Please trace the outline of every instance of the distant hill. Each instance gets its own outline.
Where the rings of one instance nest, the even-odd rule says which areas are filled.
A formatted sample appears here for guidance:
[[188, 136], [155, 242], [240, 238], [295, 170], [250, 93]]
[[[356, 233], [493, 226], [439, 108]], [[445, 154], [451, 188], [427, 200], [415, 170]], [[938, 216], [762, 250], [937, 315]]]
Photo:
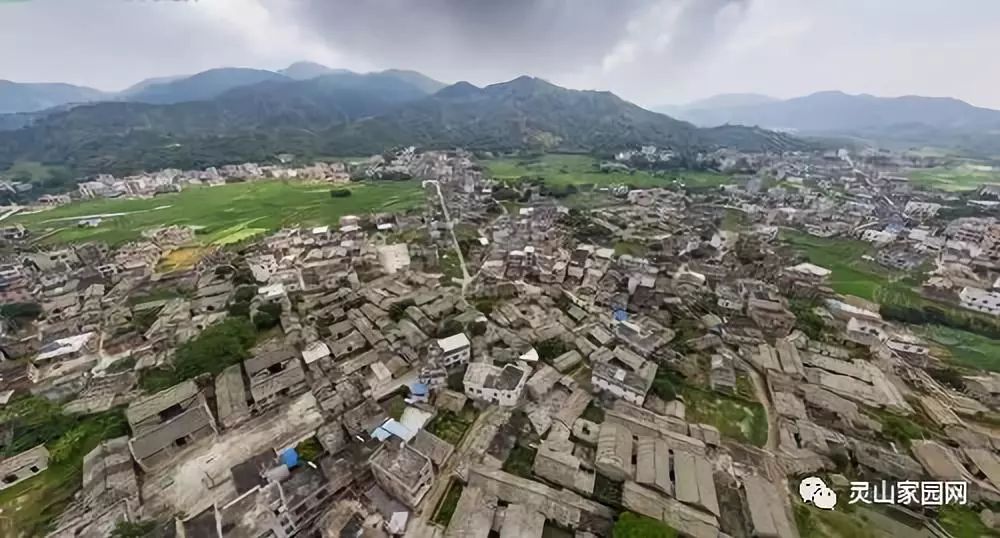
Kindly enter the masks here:
[[697, 107], [686, 107], [676, 112], [678, 116], [699, 125], [710, 126], [727, 124], [750, 125], [809, 134], [855, 136], [880, 141], [962, 147], [971, 150], [970, 141], [976, 146], [982, 146], [982, 141], [974, 141], [977, 134], [989, 136], [991, 142], [979, 150], [998, 151], [1000, 147], [990, 149], [1000, 128], [1000, 111], [974, 106], [958, 99], [915, 96], [886, 98], [864, 94], [852, 95], [836, 91], [827, 91], [791, 99], [733, 106], [722, 104]]
[[306, 80], [325, 75], [350, 73], [350, 70], [340, 69], [334, 69], [317, 63], [304, 61], [294, 63], [284, 69], [277, 71], [277, 73], [295, 80]]
[[206, 71], [187, 77], [149, 84], [123, 96], [125, 100], [144, 103], [165, 104], [212, 99], [232, 89], [268, 81], [291, 80], [286, 76], [270, 71], [242, 68], [221, 68]]
[[508, 82], [478, 88], [464, 81], [452, 85], [425, 99], [407, 104], [383, 115], [351, 124], [334, 134], [336, 143], [352, 151], [372, 151], [386, 144], [414, 144], [443, 147], [454, 146], [488, 149], [514, 149], [528, 147], [571, 150], [611, 150], [646, 144], [653, 144], [685, 151], [718, 147], [734, 147], [748, 149], [781, 149], [799, 146], [799, 142], [788, 137], [749, 128], [699, 129], [688, 123], [638, 107], [619, 98], [610, 92], [569, 90], [533, 77], [520, 77]]
[[416, 87], [428, 93], [435, 93], [448, 85], [415, 71], [409, 70], [390, 69], [381, 72], [380, 74], [394, 77], [407, 82]]
[[482, 88], [461, 82], [428, 95], [426, 80], [389, 71], [369, 74], [337, 73], [304, 80], [292, 80], [284, 77], [226, 91], [212, 99], [170, 104], [115, 102], [80, 106], [34, 119], [33, 125], [13, 131], [0, 132], [0, 168], [19, 159], [64, 164], [80, 172], [127, 172], [165, 167], [198, 167], [248, 160], [265, 160], [279, 152], [323, 155], [377, 152], [396, 145], [411, 145], [499, 150], [529, 148], [591, 151], [654, 144], [687, 153], [720, 147], [754, 150], [798, 149], [804, 145], [792, 137], [759, 129], [733, 126], [705, 129], [638, 107], [608, 92], [568, 90], [536, 78], [524, 77]]
[[96, 89], [68, 84], [58, 83], [19, 83], [0, 79], [0, 114], [34, 112], [70, 103], [80, 103], [97, 101], [107, 98], [106, 94]]

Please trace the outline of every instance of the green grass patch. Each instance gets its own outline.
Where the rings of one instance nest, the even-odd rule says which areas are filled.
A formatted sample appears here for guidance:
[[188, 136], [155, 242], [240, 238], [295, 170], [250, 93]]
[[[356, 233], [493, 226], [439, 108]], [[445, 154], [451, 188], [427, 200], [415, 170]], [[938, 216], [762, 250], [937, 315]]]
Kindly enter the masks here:
[[915, 331], [919, 334], [942, 347], [950, 354], [952, 361], [959, 365], [981, 370], [1000, 372], [1000, 341], [967, 331], [938, 325], [915, 326]]
[[536, 450], [527, 446], [518, 443], [512, 449], [506, 460], [503, 463], [502, 470], [520, 477], [528, 479], [532, 479], [533, 475], [532, 471]]
[[632, 241], [617, 241], [614, 246], [615, 255], [619, 256], [627, 254], [639, 258], [645, 257], [647, 250], [644, 244]]
[[432, 519], [433, 523], [447, 527], [450, 523], [464, 489], [463, 485], [456, 480], [452, 480]]
[[703, 171], [671, 171], [655, 174], [644, 171], [627, 172], [623, 171], [602, 172], [599, 168], [599, 161], [590, 155], [546, 154], [538, 157], [519, 157], [492, 159], [483, 162], [492, 177], [502, 180], [516, 180], [523, 177], [542, 177], [547, 185], [554, 187], [560, 187], [569, 185], [603, 187], [615, 185], [629, 185], [639, 188], [662, 187], [682, 184], [690, 188], [709, 188], [727, 184], [732, 180], [729, 176], [713, 172]]
[[781, 238], [794, 249], [803, 253], [810, 262], [830, 270], [829, 284], [838, 293], [857, 296], [872, 301], [901, 304], [911, 304], [922, 301], [919, 295], [902, 279], [902, 275], [885, 270], [873, 263], [863, 260], [862, 256], [869, 252], [871, 246], [863, 241], [841, 238], [821, 238], [793, 230], [782, 230]]
[[[142, 230], [171, 225], [200, 226], [200, 235], [209, 242], [227, 243], [241, 240], [256, 234], [294, 225], [336, 225], [342, 215], [386, 211], [398, 211], [416, 207], [422, 203], [423, 195], [419, 183], [414, 181], [357, 183], [351, 185], [352, 196], [345, 198], [331, 198], [327, 190], [318, 190], [314, 184], [273, 181], [260, 181], [219, 186], [189, 188], [179, 193], [161, 195], [150, 199], [111, 199], [84, 201], [36, 213], [15, 215], [8, 222], [23, 224], [37, 236], [52, 232], [43, 241], [49, 243], [59, 243], [96, 240], [114, 245], [140, 238]], [[75, 220], [85, 216], [124, 213], [124, 215], [106, 218], [96, 228], [78, 228]]]
[[956, 166], [940, 167], [919, 170], [909, 173], [909, 177], [914, 183], [935, 189], [953, 192], [975, 190], [985, 184], [991, 184], [1000, 183], [1000, 170], [969, 164], [961, 164]]
[[678, 536], [678, 532], [664, 523], [660, 521], [644, 516], [630, 512], [625, 512], [620, 515], [613, 528], [612, 533], [612, 538], [674, 538]]
[[795, 522], [802, 538], [880, 538], [884, 535], [877, 532], [855, 512], [832, 511], [824, 510], [800, 503], [796, 503], [794, 507]]
[[704, 390], [685, 385], [680, 391], [684, 398], [688, 422], [709, 424], [716, 427], [722, 435], [760, 447], [766, 443], [768, 432], [768, 425], [764, 407], [759, 403]]
[[64, 414], [58, 406], [39, 397], [31, 396], [10, 402], [0, 414], [0, 421], [12, 424], [14, 428], [14, 441], [7, 448], [11, 455], [44, 443], [50, 452], [49, 467], [34, 477], [0, 492], [0, 536], [23, 537], [44, 535], [51, 529], [51, 525], [72, 499], [82, 480], [82, 458], [102, 440], [128, 434], [128, 428], [121, 408], [95, 415], [73, 417]]
[[425, 429], [443, 440], [453, 445], [457, 445], [476, 418], [476, 411], [470, 407], [466, 407], [461, 413], [457, 414], [447, 410], [441, 411], [425, 425]]
[[1000, 531], [988, 528], [983, 524], [976, 511], [966, 506], [950, 505], [941, 506], [937, 519], [941, 526], [953, 536], [958, 537], [981, 537], [985, 536], [1000, 537]]

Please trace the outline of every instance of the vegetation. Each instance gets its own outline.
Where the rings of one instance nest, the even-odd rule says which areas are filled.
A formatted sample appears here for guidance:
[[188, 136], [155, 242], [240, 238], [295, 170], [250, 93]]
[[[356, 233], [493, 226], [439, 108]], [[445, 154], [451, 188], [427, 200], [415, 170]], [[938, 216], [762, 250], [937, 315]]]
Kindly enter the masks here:
[[388, 311], [391, 319], [395, 322], [402, 320], [405, 314], [405, 310], [410, 306], [415, 306], [415, 301], [411, 298], [391, 304]]
[[513, 448], [503, 464], [502, 469], [507, 472], [523, 478], [532, 479], [533, 477], [532, 469], [536, 453], [536, 449], [517, 443]]
[[657, 372], [651, 387], [651, 392], [664, 401], [667, 402], [677, 399], [677, 387], [684, 383], [673, 371], [660, 367]]
[[6, 489], [0, 492], [0, 530], [1, 536], [36, 536], [45, 534], [50, 524], [72, 499], [74, 493], [81, 485], [82, 457], [102, 440], [128, 434], [128, 428], [121, 408], [90, 416], [72, 416], [64, 414], [58, 405], [36, 396], [27, 396], [12, 401], [0, 411], [0, 423], [10, 424], [13, 429], [12, 441], [5, 449], [4, 458], [44, 443], [50, 452], [49, 467], [38, 475]]
[[248, 319], [236, 317], [227, 319], [220, 323], [207, 328], [195, 338], [178, 347], [174, 355], [173, 368], [165, 367], [143, 370], [139, 385], [147, 392], [156, 392], [206, 373], [217, 375], [228, 366], [242, 361], [250, 356], [250, 349], [256, 341], [256, 331]]
[[796, 327], [803, 331], [810, 339], [817, 340], [822, 340], [826, 328], [823, 318], [815, 312], [816, 303], [811, 301], [796, 300], [792, 300], [789, 307], [796, 317]]
[[534, 349], [538, 352], [540, 360], [548, 362], [571, 350], [570, 346], [558, 338], [553, 338], [534, 343]]
[[425, 425], [425, 429], [443, 440], [453, 445], [457, 445], [474, 421], [477, 413], [471, 408], [465, 408], [461, 413], [457, 414], [447, 410], [441, 411]]
[[439, 506], [432, 519], [433, 523], [446, 527], [450, 524], [451, 519], [454, 513], [464, 488], [462, 484], [454, 479], [449, 486]]
[[663, 187], [674, 184], [682, 184], [694, 187], [709, 187], [722, 185], [729, 182], [729, 176], [712, 172], [683, 170], [653, 173], [645, 171], [601, 171], [597, 160], [588, 155], [568, 154], [543, 154], [538, 156], [492, 159], [485, 162], [488, 172], [495, 178], [505, 180], [520, 180], [524, 178], [540, 178], [546, 188], [564, 195], [573, 193], [565, 190], [568, 186], [581, 187], [606, 187], [616, 185], [627, 185], [638, 188]]
[[687, 418], [690, 422], [705, 423], [716, 427], [722, 435], [760, 447], [767, 443], [768, 425], [764, 408], [760, 403], [748, 401], [735, 397], [702, 390], [686, 385], [682, 390], [687, 412]]
[[878, 538], [882, 536], [874, 531], [872, 526], [860, 520], [855, 514], [835, 511], [822, 510], [809, 505], [796, 503], [794, 507], [795, 522], [802, 538]]
[[633, 241], [617, 241], [614, 246], [614, 251], [617, 256], [625, 255], [629, 255], [640, 258], [645, 256], [647, 251], [646, 247], [640, 243]]
[[40, 316], [42, 312], [41, 304], [30, 302], [28, 303], [9, 303], [0, 305], [0, 317], [5, 319], [16, 327], [23, 326], [29, 324]]
[[917, 295], [904, 282], [890, 280], [892, 274], [874, 264], [865, 261], [861, 258], [869, 251], [870, 245], [862, 241], [838, 238], [818, 238], [802, 232], [790, 230], [782, 230], [782, 239], [796, 250], [802, 252], [810, 262], [828, 269], [832, 272], [829, 278], [830, 285], [838, 293], [857, 296], [869, 300], [878, 301], [888, 295], [899, 294]]
[[882, 435], [888, 439], [908, 448], [911, 440], [927, 439], [933, 437], [930, 429], [909, 418], [881, 410], [871, 410], [870, 412], [882, 425]]
[[257, 312], [254, 313], [252, 320], [255, 326], [258, 331], [264, 331], [279, 325], [282, 308], [280, 303], [269, 302], [259, 306]]
[[971, 368], [996, 372], [1000, 372], [1000, 339], [992, 338], [964, 330], [938, 325], [923, 325], [917, 332], [931, 341], [943, 347], [950, 353], [952, 361], [959, 365]]
[[343, 198], [351, 196], [351, 190], [347, 189], [330, 189], [330, 196], [333, 198]]
[[993, 169], [988, 169], [966, 164], [962, 164], [957, 166], [922, 169], [912, 172], [909, 176], [914, 183], [938, 190], [951, 191], [960, 191], [975, 190], [984, 184], [1000, 183], [1000, 171]]
[[612, 535], [613, 538], [674, 538], [678, 536], [678, 532], [660, 521], [631, 512], [625, 512], [620, 515], [613, 528]]
[[986, 527], [982, 522], [977, 512], [969, 507], [954, 505], [946, 505], [941, 507], [938, 517], [938, 521], [945, 530], [955, 537], [1000, 537], [1000, 531]]
[[111, 534], [111, 538], [148, 538], [154, 536], [157, 528], [157, 522], [152, 520], [148, 521], [132, 522], [122, 520], [117, 523]]
[[296, 452], [301, 459], [306, 461], [315, 462], [321, 457], [325, 450], [315, 436], [313, 436], [301, 442], [296, 447]]
[[[307, 225], [337, 224], [340, 216], [371, 211], [400, 210], [418, 206], [421, 201], [421, 190], [417, 182], [358, 183], [350, 186], [353, 196], [349, 199], [324, 196], [325, 190], [311, 184], [273, 181], [260, 181], [212, 187], [188, 188], [179, 193], [160, 195], [150, 199], [109, 199], [80, 202], [37, 213], [16, 215], [7, 221], [24, 225], [36, 236], [47, 234], [43, 242], [60, 243], [95, 240], [115, 245], [139, 238], [143, 230], [170, 225], [186, 225], [199, 226], [199, 238], [202, 243], [233, 243], [256, 234], [296, 224]], [[119, 215], [106, 217], [96, 228], [76, 227], [76, 220], [89, 215]]]
[[591, 399], [591, 401], [580, 417], [584, 419], [599, 424], [603, 423], [605, 419], [605, 410]]

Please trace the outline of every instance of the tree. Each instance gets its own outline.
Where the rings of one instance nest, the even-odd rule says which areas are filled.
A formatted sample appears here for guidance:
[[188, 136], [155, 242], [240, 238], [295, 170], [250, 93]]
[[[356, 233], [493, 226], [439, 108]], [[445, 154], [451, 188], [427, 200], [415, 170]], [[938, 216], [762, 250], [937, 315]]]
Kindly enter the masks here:
[[333, 198], [343, 198], [348, 197], [352, 195], [351, 191], [347, 189], [330, 189], [330, 196]]
[[253, 322], [259, 332], [276, 326], [279, 322], [282, 309], [281, 305], [277, 303], [265, 303], [259, 307], [257, 312], [253, 315]]

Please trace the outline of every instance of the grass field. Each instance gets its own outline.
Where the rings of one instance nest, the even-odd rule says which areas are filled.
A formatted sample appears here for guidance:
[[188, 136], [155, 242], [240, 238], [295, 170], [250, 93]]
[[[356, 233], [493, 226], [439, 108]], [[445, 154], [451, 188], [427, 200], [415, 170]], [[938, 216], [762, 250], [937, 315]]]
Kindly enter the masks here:
[[917, 170], [910, 173], [909, 177], [914, 183], [940, 190], [955, 192], [959, 191], [974, 190], [985, 184], [993, 183], [1000, 184], [1000, 170], [967, 164], [950, 167], [941, 167]]
[[59, 166], [45, 165], [39, 162], [33, 161], [17, 161], [8, 169], [0, 172], [0, 178], [21, 179], [27, 179], [33, 183], [39, 183], [51, 178], [53, 172], [68, 172], [65, 167]]
[[681, 389], [687, 411], [688, 421], [713, 425], [725, 436], [760, 447], [767, 443], [768, 425], [764, 408], [761, 404], [692, 387], [686, 386]]
[[838, 293], [852, 295], [879, 302], [893, 302], [897, 304], [908, 304], [919, 300], [918, 294], [900, 277], [904, 275], [893, 273], [861, 258], [869, 251], [870, 245], [858, 240], [838, 238], [821, 238], [793, 230], [782, 230], [781, 238], [795, 249], [804, 253], [810, 262], [833, 271], [829, 279], [830, 286]]
[[[265, 181], [186, 189], [180, 193], [163, 195], [150, 199], [111, 199], [80, 202], [37, 213], [19, 215], [7, 220], [27, 226], [36, 237], [45, 235], [43, 242], [56, 243], [95, 240], [118, 244], [138, 238], [143, 230], [168, 225], [198, 225], [202, 243], [228, 244], [282, 227], [296, 224], [309, 225], [336, 224], [339, 217], [348, 214], [362, 214], [372, 211], [397, 211], [418, 206], [424, 200], [419, 183], [414, 181], [398, 182], [359, 183], [350, 185], [352, 197], [331, 198], [328, 186], [313, 184]], [[75, 221], [87, 215], [122, 214], [104, 219], [96, 228], [80, 228]]]
[[966, 331], [938, 325], [928, 325], [914, 328], [920, 335], [939, 345], [949, 352], [953, 361], [958, 364], [976, 369], [1000, 372], [1000, 341]]
[[589, 185], [600, 187], [623, 184], [639, 187], [664, 187], [676, 180], [689, 187], [713, 187], [729, 183], [731, 177], [721, 174], [703, 171], [671, 171], [660, 177], [639, 170], [633, 173], [623, 172], [601, 172], [598, 168], [599, 163], [595, 158], [585, 155], [547, 154], [539, 157], [521, 158], [501, 158], [483, 161], [492, 177], [499, 179], [515, 179], [525, 176], [541, 176], [550, 186], [577, 185]]

